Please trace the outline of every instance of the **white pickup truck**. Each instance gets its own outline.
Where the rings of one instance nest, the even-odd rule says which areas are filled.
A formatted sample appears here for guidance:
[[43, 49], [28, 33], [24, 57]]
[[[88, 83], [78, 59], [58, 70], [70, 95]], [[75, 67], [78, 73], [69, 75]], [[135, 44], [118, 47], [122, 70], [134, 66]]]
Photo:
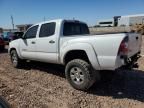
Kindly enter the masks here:
[[126, 66], [133, 66], [138, 59], [140, 54], [142, 38], [140, 34], [134, 33], [118, 33], [108, 34], [90, 35], [89, 32], [88, 26], [83, 22], [78, 21], [74, 20], [65, 20], [61, 19], [57, 20], [48, 21], [36, 24], [30, 27], [24, 35], [19, 39], [10, 42], [9, 47], [9, 52], [13, 66], [17, 68], [23, 65], [26, 60], [32, 60], [37, 61], [57, 64], [61, 64], [65, 66], [65, 71], [66, 77], [69, 82], [75, 89], [82, 90], [86, 90], [90, 88], [94, 83], [96, 81], [100, 78], [100, 70], [115, 70], [121, 67]]

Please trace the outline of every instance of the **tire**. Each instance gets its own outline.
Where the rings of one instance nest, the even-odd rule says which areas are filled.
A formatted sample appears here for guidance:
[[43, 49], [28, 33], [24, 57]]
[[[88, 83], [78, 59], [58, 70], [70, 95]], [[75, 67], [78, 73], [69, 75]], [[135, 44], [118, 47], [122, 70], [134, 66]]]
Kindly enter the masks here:
[[23, 66], [21, 65], [25, 62], [22, 61], [25, 61], [19, 58], [17, 53], [16, 50], [12, 50], [10, 54], [11, 58], [11, 62], [12, 62], [14, 68], [19, 68]]
[[0, 108], [10, 108], [10, 107], [9, 103], [4, 100], [4, 99], [0, 97]]
[[91, 66], [91, 65], [86, 62], [86, 61], [79, 59], [75, 59], [71, 61], [66, 65], [65, 74], [68, 81], [72, 87], [78, 90], [86, 91], [87, 90], [97, 81], [95, 80], [99, 80], [100, 78], [99, 72], [94, 70]]

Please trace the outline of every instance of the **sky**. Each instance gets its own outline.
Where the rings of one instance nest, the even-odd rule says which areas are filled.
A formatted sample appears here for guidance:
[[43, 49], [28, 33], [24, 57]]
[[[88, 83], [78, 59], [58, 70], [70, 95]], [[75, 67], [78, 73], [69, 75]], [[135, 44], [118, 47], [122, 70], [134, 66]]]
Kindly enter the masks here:
[[12, 28], [11, 19], [11, 15], [13, 16], [15, 25], [22, 24], [32, 24], [40, 22], [45, 20], [60, 19], [60, 18], [65, 19], [72, 19], [74, 18], [85, 22], [90, 26], [95, 25], [97, 20], [104, 19], [109, 19], [113, 17], [114, 16], [128, 15], [139, 14], [144, 14], [144, 0], [0, 0], [0, 27], [7, 28]]

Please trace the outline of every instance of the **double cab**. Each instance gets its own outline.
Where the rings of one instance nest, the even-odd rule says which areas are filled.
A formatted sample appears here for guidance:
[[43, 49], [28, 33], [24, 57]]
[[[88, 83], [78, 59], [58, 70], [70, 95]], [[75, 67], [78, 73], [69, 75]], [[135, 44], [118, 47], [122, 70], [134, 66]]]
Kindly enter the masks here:
[[137, 62], [141, 50], [141, 46], [142, 38], [140, 34], [134, 33], [117, 33], [93, 35], [89, 34], [89, 29], [86, 23], [80, 21], [74, 20], [69, 20], [59, 19], [57, 20], [47, 21], [40, 23], [31, 26], [21, 38], [10, 42], [9, 47], [9, 52], [13, 66], [17, 68], [23, 65], [23, 62], [26, 62], [26, 60], [38, 61], [43, 62], [56, 64], [60, 64], [65, 66], [65, 74], [68, 81], [74, 89], [83, 90], [88, 90], [96, 81], [100, 79], [100, 72], [103, 70], [111, 70], [113, 71], [122, 67], [133, 66]]

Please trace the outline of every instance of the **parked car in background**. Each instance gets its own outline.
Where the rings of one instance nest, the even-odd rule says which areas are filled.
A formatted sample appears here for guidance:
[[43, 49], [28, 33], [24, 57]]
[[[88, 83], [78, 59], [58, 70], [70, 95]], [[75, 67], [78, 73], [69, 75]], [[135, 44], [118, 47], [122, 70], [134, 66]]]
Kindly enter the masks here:
[[9, 42], [9, 37], [11, 34], [11, 32], [3, 32], [3, 38], [6, 44], [10, 43]]
[[24, 33], [22, 32], [14, 32], [10, 34], [8, 38], [9, 42], [13, 41], [14, 40], [18, 39], [22, 37]]
[[4, 32], [3, 35], [5, 43], [8, 44], [10, 41], [18, 39], [25, 33], [21, 32]]
[[5, 46], [5, 43], [3, 39], [2, 35], [0, 35], [0, 51], [4, 50]]

